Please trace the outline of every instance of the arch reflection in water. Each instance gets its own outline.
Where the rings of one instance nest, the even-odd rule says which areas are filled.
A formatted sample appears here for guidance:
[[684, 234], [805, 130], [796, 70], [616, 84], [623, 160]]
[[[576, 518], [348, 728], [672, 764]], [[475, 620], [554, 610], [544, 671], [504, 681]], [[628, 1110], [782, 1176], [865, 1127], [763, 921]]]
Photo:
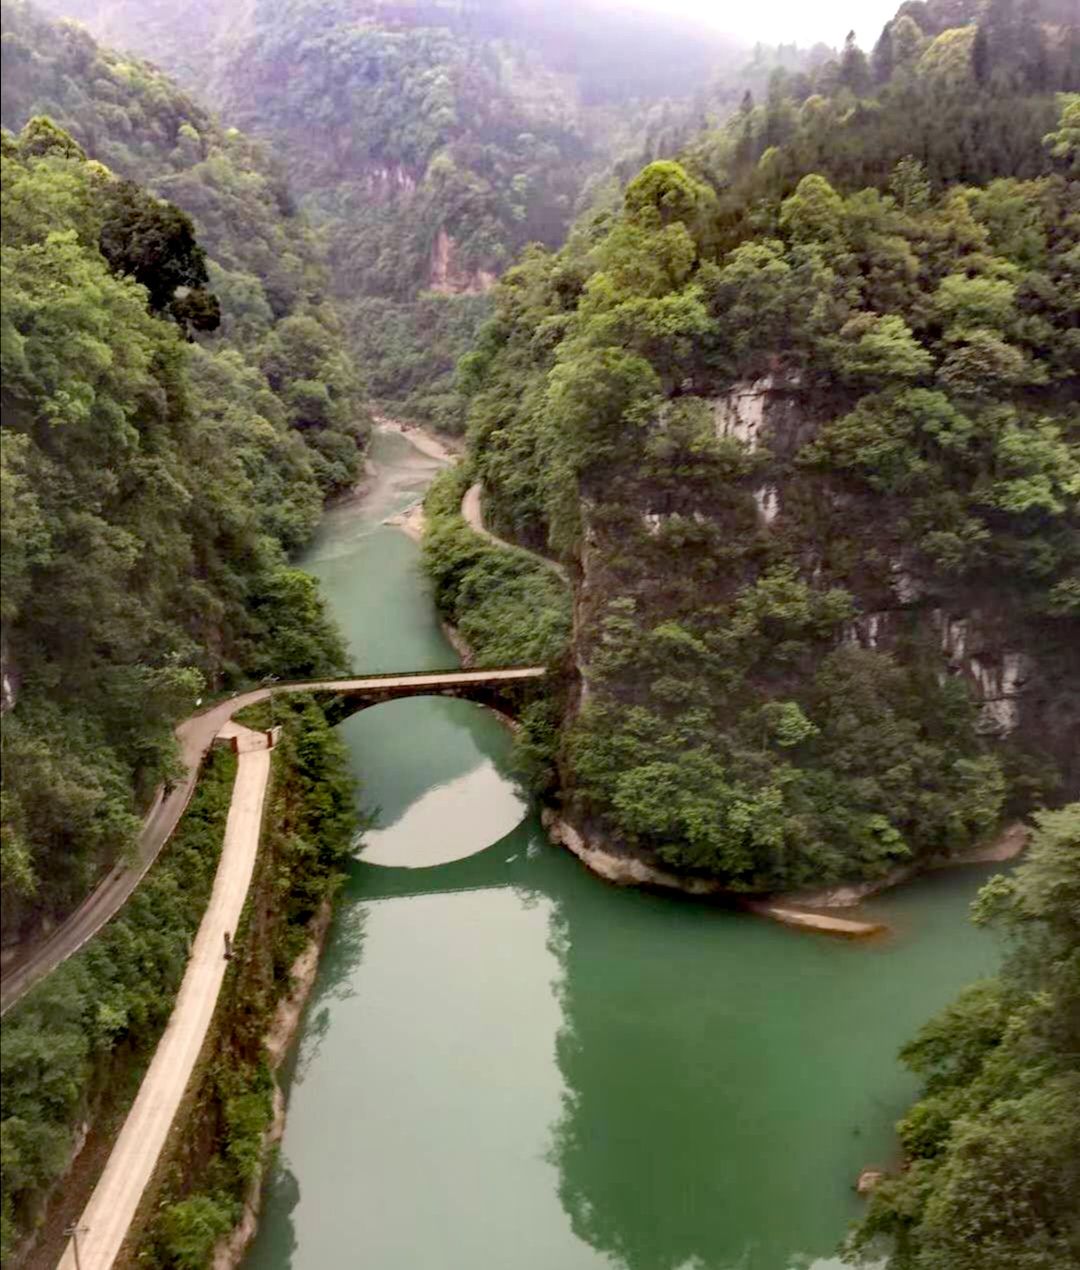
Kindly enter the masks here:
[[[939, 878], [887, 902], [881, 915], [909, 933], [879, 947], [834, 944], [703, 906], [606, 887], [546, 839], [532, 815], [507, 837], [459, 861], [430, 868], [386, 868], [355, 861], [339, 905], [301, 1040], [278, 1179], [271, 1188], [248, 1270], [740, 1270], [835, 1270], [831, 1255], [858, 1206], [850, 1186], [861, 1166], [889, 1157], [892, 1122], [910, 1097], [911, 1083], [895, 1062], [896, 1049], [934, 1009], [992, 965], [992, 953], [965, 918], [979, 875]], [[450, 664], [412, 543], [393, 529], [365, 530], [382, 506], [329, 516], [308, 565], [323, 577], [358, 664], [371, 671]], [[382, 826], [406, 824], [409, 809], [433, 786], [451, 784], [489, 761], [505, 766], [510, 740], [497, 720], [468, 703], [423, 699], [366, 710], [341, 725], [367, 805], [379, 806]], [[402, 454], [376, 438], [375, 461], [396, 464]]]
[[507, 750], [506, 725], [490, 711], [469, 701], [427, 696], [394, 702], [367, 709], [340, 724], [349, 748], [351, 765], [358, 780], [377, 802], [376, 824], [362, 835], [360, 857], [365, 864], [417, 868], [446, 864], [486, 849], [520, 823], [528, 811], [528, 799], [508, 774], [506, 762], [492, 757]]

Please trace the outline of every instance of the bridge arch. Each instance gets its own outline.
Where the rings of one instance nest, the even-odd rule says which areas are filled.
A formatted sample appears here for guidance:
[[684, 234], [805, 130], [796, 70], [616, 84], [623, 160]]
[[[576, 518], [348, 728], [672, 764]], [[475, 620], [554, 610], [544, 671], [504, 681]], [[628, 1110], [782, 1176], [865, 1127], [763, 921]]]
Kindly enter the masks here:
[[296, 681], [274, 685], [236, 699], [236, 708], [266, 699], [272, 694], [306, 692], [331, 697], [325, 708], [330, 722], [335, 725], [361, 710], [391, 701], [420, 696], [443, 696], [470, 700], [514, 717], [532, 695], [538, 682], [547, 675], [547, 667], [537, 666], [466, 670], [426, 671], [388, 674], [336, 680]]

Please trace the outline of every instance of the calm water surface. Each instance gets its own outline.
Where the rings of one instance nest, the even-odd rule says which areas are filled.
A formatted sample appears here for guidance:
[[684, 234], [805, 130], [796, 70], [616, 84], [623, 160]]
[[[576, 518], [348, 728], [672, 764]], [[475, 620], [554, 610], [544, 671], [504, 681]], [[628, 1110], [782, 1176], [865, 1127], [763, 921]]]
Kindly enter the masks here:
[[[850, 1187], [861, 1167], [893, 1158], [892, 1124], [912, 1096], [913, 1083], [894, 1061], [898, 1046], [964, 983], [994, 967], [995, 945], [965, 922], [967, 906], [988, 869], [961, 870], [912, 886], [867, 907], [892, 922], [896, 933], [881, 944], [855, 945], [799, 933], [709, 906], [607, 887], [546, 841], [535, 814], [507, 772], [509, 737], [496, 718], [469, 702], [431, 698], [380, 705], [341, 724], [366, 806], [379, 809], [338, 911], [290, 1076], [288, 1124], [249, 1270], [597, 1270], [825, 1270], [859, 1204]], [[372, 452], [380, 474], [363, 502], [330, 511], [305, 566], [318, 575], [350, 639], [356, 670], [435, 668], [456, 664], [437, 624], [413, 542], [380, 521], [415, 500], [437, 467], [397, 435], [380, 435]]]

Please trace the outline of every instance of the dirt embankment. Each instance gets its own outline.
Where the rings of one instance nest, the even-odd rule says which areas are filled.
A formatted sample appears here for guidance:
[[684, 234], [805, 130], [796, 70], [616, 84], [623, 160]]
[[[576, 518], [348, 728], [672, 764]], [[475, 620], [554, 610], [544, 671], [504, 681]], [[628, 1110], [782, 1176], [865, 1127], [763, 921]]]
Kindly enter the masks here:
[[460, 444], [449, 438], [438, 436], [416, 425], [375, 413], [372, 417], [378, 430], [384, 432], [396, 432], [406, 437], [415, 447], [428, 456], [450, 463], [456, 463], [460, 457]]

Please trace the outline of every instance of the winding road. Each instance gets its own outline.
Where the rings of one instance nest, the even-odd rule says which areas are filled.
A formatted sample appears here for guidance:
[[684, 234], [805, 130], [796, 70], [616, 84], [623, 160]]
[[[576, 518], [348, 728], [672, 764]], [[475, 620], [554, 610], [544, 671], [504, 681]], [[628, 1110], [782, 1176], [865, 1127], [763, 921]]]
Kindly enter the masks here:
[[569, 584], [569, 577], [565, 566], [537, 552], [502, 539], [485, 527], [483, 521], [481, 500], [482, 496], [482, 487], [480, 483], [474, 483], [466, 491], [463, 497], [461, 507], [461, 515], [471, 529], [479, 535], [500, 546], [516, 551], [525, 551], [557, 574], [563, 582]]
[[[238, 755], [237, 771], [211, 896], [198, 930], [170, 1019], [104, 1169], [58, 1265], [58, 1270], [109, 1270], [117, 1259], [158, 1163], [210, 1028], [227, 965], [225, 950], [239, 923], [257, 858], [263, 810], [270, 771], [271, 742], [267, 734], [235, 723], [230, 716], [242, 707], [268, 698], [271, 689], [265, 687], [233, 697], [184, 722], [177, 730], [187, 771], [186, 781], [152, 809], [142, 836], [155, 855], [182, 814], [197, 776], [204, 749], [217, 737], [233, 741]], [[544, 667], [388, 675], [276, 685], [274, 692], [321, 691], [361, 695], [376, 701], [401, 696], [453, 691], [539, 678], [547, 674]], [[152, 856], [131, 866], [123, 877], [110, 877], [39, 952], [34, 962], [38, 978], [83, 944], [114, 914], [152, 864]]]

